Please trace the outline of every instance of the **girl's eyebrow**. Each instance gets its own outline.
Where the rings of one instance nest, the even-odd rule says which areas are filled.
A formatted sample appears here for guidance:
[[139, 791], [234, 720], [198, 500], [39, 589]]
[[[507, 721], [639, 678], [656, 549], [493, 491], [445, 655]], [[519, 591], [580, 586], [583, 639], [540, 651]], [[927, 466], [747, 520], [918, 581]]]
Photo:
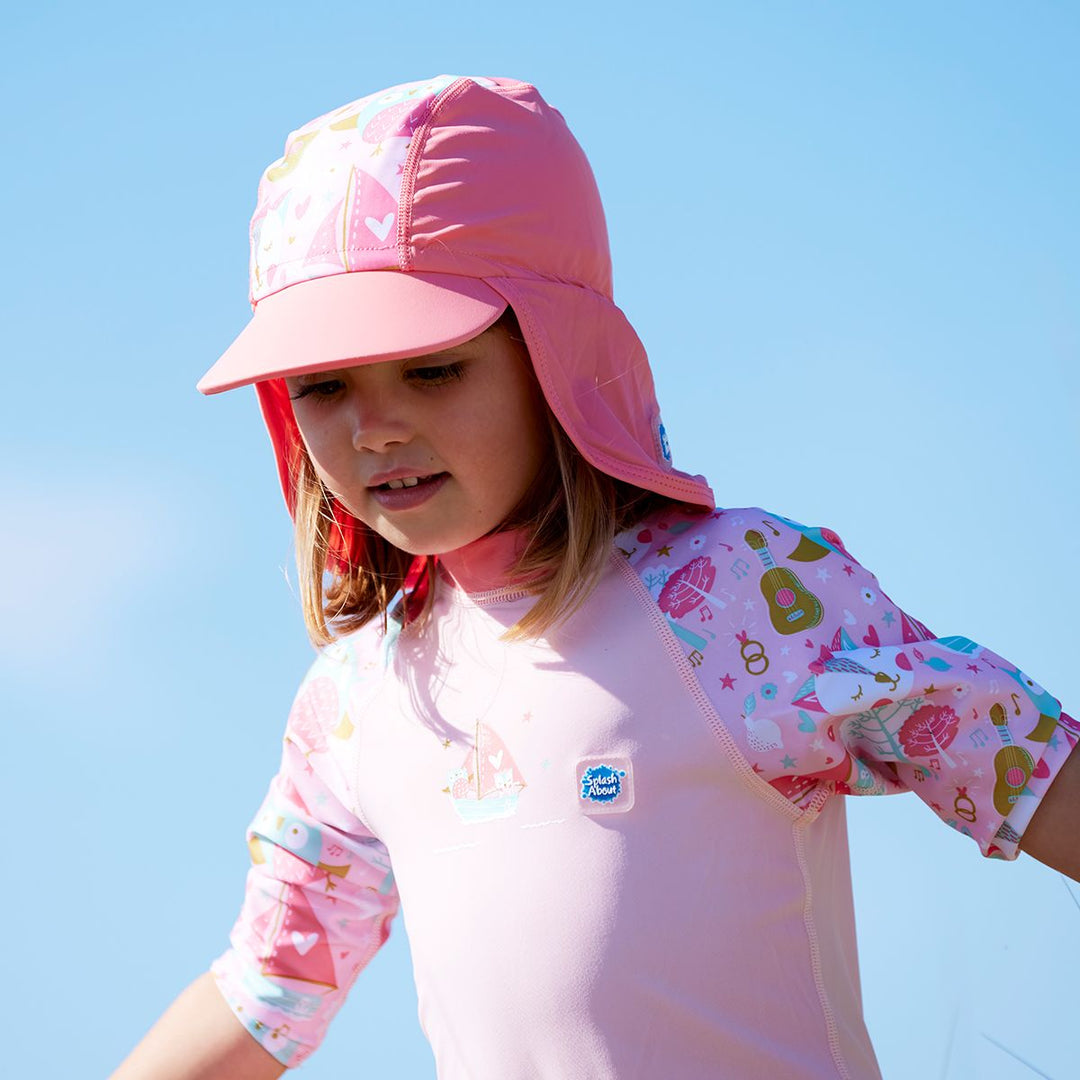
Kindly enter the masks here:
[[433, 353], [427, 353], [405, 358], [404, 362], [408, 363], [415, 362], [429, 362], [440, 363], [460, 357], [463, 352], [467, 352], [468, 341]]
[[[420, 354], [403, 358], [398, 362], [404, 364], [430, 364], [437, 365], [446, 364], [464, 358], [469, 352], [469, 341], [436, 352]], [[301, 381], [316, 381], [339, 375], [350, 368], [368, 366], [362, 361], [356, 364], [345, 361], [334, 367], [287, 375], [283, 378]]]

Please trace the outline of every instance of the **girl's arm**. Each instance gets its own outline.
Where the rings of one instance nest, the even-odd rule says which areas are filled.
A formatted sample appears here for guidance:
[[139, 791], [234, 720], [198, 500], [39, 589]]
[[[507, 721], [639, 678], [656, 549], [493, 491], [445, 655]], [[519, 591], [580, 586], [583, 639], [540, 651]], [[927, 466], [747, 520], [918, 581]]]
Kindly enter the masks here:
[[1080, 882], [1080, 753], [1078, 748], [1071, 753], [1046, 793], [1021, 839], [1020, 846], [1023, 851], [1075, 881]]
[[286, 1068], [262, 1048], [235, 1017], [215, 985], [213, 978], [208, 972], [192, 982], [171, 1005], [113, 1075], [111, 1080], [275, 1080]]

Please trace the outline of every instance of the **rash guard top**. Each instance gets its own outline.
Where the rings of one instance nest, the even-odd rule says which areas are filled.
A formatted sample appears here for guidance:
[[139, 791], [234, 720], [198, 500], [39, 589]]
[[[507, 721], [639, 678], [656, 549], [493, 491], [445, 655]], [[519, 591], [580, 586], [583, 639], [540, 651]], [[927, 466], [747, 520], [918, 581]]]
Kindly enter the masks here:
[[967, 637], [938, 637], [895, 605], [834, 534], [752, 508], [701, 513], [669, 508], [618, 537], [606, 572], [584, 606], [542, 640], [509, 643], [501, 638], [535, 600], [499, 575], [512, 555], [513, 534], [498, 534], [445, 558], [430, 621], [421, 629], [369, 625], [322, 651], [299, 690], [287, 724], [281, 767], [248, 834], [253, 866], [229, 950], [213, 965], [219, 987], [242, 1023], [283, 1064], [298, 1065], [314, 1050], [355, 978], [385, 939], [401, 900], [413, 954], [421, 1017], [442, 1079], [722, 1077], [871, 1078], [879, 1075], [861, 1012], [843, 796], [911, 791], [989, 857], [1015, 858], [1024, 829], [1080, 733], [1058, 702], [1023, 672]]

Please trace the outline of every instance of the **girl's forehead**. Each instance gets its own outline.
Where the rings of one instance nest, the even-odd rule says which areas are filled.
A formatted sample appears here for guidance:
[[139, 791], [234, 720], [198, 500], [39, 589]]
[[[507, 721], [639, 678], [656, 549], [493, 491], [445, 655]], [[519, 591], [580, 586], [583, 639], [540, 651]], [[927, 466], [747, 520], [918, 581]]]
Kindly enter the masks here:
[[516, 352], [523, 345], [493, 325], [466, 342], [435, 352], [427, 352], [406, 357], [388, 360], [351, 362], [347, 360], [333, 366], [287, 376], [286, 381], [308, 381], [329, 375], [360, 369], [370, 369], [375, 372], [406, 369], [426, 365], [447, 364], [466, 359]]

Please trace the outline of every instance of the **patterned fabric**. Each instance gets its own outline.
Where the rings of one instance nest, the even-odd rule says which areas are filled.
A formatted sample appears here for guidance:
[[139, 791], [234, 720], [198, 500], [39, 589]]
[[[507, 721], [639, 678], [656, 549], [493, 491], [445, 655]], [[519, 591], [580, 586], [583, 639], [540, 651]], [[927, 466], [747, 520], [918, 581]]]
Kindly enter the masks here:
[[[357, 976], [387, 938], [390, 923], [399, 906], [387, 849], [345, 807], [354, 803], [328, 741], [344, 741], [351, 735], [335, 678], [345, 671], [323, 654], [301, 685], [289, 718], [280, 770], [249, 830], [248, 843], [252, 861], [244, 903], [230, 939], [232, 948], [212, 966], [220, 986], [232, 988], [227, 995], [239, 1018], [261, 1045], [285, 1064], [299, 1064], [313, 1040], [317, 1042]], [[331, 730], [324, 726], [326, 717], [340, 718]]]
[[[398, 268], [398, 216], [405, 159], [415, 129], [424, 121], [433, 99], [459, 77], [444, 74], [429, 80], [399, 85], [353, 101], [307, 123], [287, 137], [284, 155], [265, 170], [259, 186], [258, 206], [251, 223], [250, 283], [252, 304], [296, 282], [358, 270]], [[322, 191], [321, 202], [312, 203], [310, 189]], [[482, 85], [492, 85], [490, 80], [475, 78]]]
[[830, 529], [810, 528], [754, 508], [699, 515], [667, 514], [621, 536], [619, 543], [659, 605], [726, 726], [758, 774], [799, 807], [817, 806], [831, 793], [862, 795], [913, 790], [949, 826], [976, 840], [984, 855], [1015, 859], [1020, 836], [1080, 732], [1055, 699], [1018, 668], [964, 636], [938, 637], [894, 604]]
[[[614, 565], [588, 603], [553, 642], [506, 644], [499, 636], [532, 602], [518, 590], [470, 596], [440, 581], [432, 635], [382, 635], [371, 625], [321, 653], [300, 689], [288, 722], [282, 766], [248, 834], [253, 864], [231, 948], [213, 967], [221, 990], [246, 1028], [283, 1064], [299, 1065], [317, 1046], [353, 980], [384, 940], [399, 901], [390, 856], [407, 903], [422, 1017], [442, 1076], [639, 1076], [648, 1052], [674, 1076], [707, 1075], [720, 1054], [739, 1075], [876, 1077], [859, 1005], [846, 841], [835, 795], [911, 791], [992, 857], [1014, 858], [1026, 824], [1078, 738], [1077, 724], [1025, 673], [965, 637], [938, 637], [895, 605], [834, 534], [754, 509], [659, 514], [618, 538]], [[783, 989], [785, 1024], [769, 1023], [770, 1004]], [[737, 828], [701, 828], [707, 822], [738, 822]], [[568, 874], [595, 885], [569, 889]]]

